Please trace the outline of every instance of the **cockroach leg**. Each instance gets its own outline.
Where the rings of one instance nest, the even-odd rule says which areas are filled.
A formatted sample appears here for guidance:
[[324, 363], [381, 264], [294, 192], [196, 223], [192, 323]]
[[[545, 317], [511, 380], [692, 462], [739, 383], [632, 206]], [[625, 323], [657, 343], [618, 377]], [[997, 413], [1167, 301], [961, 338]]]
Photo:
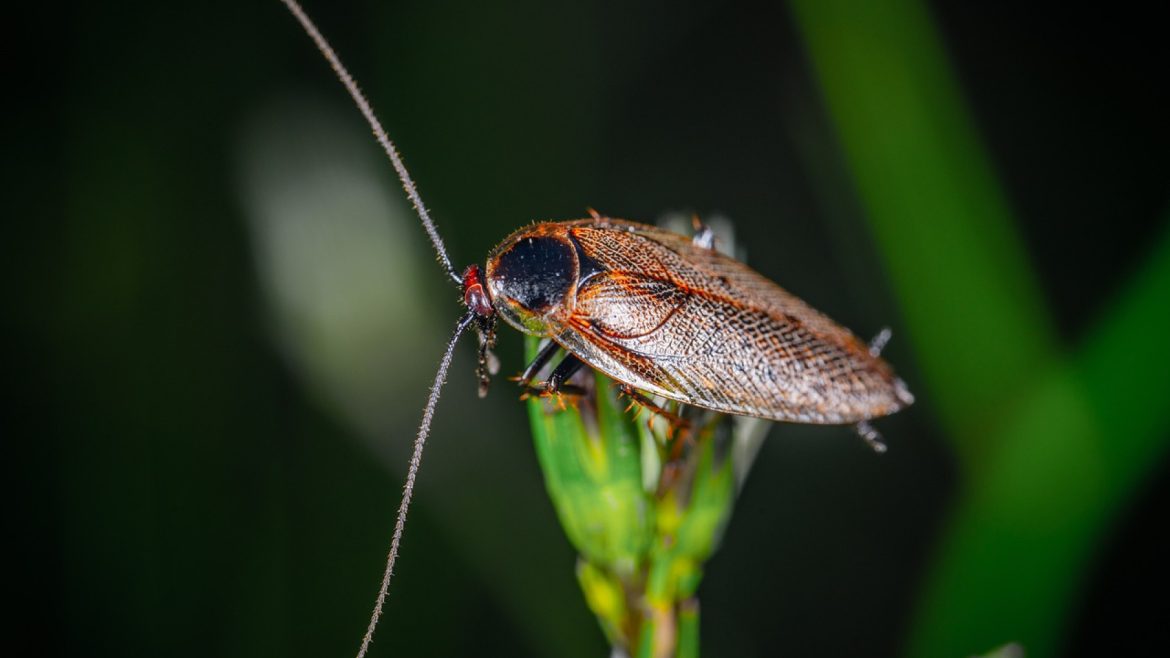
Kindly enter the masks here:
[[534, 394], [544, 397], [556, 395], [559, 403], [564, 410], [562, 394], [572, 397], [581, 397], [587, 394], [586, 388], [566, 383], [584, 364], [581, 360], [571, 353], [566, 355], [545, 381], [532, 383], [530, 379], [526, 381], [523, 377], [529, 378], [541, 369], [553, 351], [549, 351], [546, 346], [537, 356], [522, 377], [522, 385], [526, 386], [526, 390], [520, 399], [526, 399]]
[[569, 352], [556, 367], [550, 375], [546, 383], [546, 389], [551, 393], [557, 393], [561, 391], [564, 386], [566, 381], [576, 373], [584, 364], [578, 357]]
[[879, 332], [870, 342], [869, 347], [869, 351], [872, 356], [878, 357], [888, 343], [892, 336], [892, 330], [888, 327], [884, 327]]
[[875, 452], [880, 454], [886, 452], [888, 448], [879, 432], [867, 421], [860, 421], [854, 426], [857, 433]]
[[702, 223], [697, 214], [692, 216], [693, 235], [692, 241], [695, 246], [704, 249], [710, 249], [714, 248], [715, 234], [713, 230], [708, 226]]
[[563, 397], [567, 397], [571, 399], [587, 397], [589, 393], [586, 388], [570, 384], [562, 384], [557, 391], [548, 391], [547, 382], [534, 382], [523, 390], [519, 399], [523, 401], [533, 397], [543, 397], [545, 398], [554, 396]]
[[515, 380], [519, 382], [520, 386], [527, 388], [540, 370], [544, 367], [560, 348], [558, 344], [550, 340], [537, 354], [521, 374]]
[[477, 372], [478, 384], [478, 396], [482, 398], [486, 397], [491, 377], [499, 372], [499, 361], [492, 349], [495, 344], [495, 324], [494, 320], [480, 321], [478, 335], [479, 344]]
[[[653, 414], [662, 417], [668, 421], [671, 433], [676, 429], [685, 430], [690, 428], [691, 422], [677, 414], [672, 412], [657, 404], [650, 398], [630, 385], [618, 383], [620, 391], [631, 399], [631, 406], [636, 405], [641, 409], [647, 409]], [[652, 423], [653, 416], [647, 421]]]

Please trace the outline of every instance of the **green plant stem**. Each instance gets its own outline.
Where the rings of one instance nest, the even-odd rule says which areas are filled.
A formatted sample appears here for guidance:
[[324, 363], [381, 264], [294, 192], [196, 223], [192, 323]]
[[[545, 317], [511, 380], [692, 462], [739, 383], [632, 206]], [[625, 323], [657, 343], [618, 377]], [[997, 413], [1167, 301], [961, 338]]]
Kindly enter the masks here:
[[697, 598], [690, 598], [681, 602], [679, 607], [678, 618], [679, 629], [678, 634], [679, 638], [677, 654], [678, 658], [699, 658], [699, 634], [700, 628], [699, 624], [700, 606]]
[[[713, 412], [691, 410], [686, 429], [671, 426], [664, 417], [648, 415], [640, 421], [624, 413], [610, 379], [591, 371], [578, 378], [583, 394], [568, 402], [551, 397], [533, 397], [528, 404], [533, 435], [546, 486], [565, 532], [580, 554], [576, 574], [587, 603], [612, 646], [648, 658], [698, 655], [698, 610], [697, 589], [702, 576], [702, 565], [716, 549], [732, 510], [737, 490], [736, 459], [751, 460], [751, 453], [733, 450], [736, 445], [751, 442], [757, 430]], [[538, 351], [538, 341], [530, 337], [525, 345], [530, 358]]]

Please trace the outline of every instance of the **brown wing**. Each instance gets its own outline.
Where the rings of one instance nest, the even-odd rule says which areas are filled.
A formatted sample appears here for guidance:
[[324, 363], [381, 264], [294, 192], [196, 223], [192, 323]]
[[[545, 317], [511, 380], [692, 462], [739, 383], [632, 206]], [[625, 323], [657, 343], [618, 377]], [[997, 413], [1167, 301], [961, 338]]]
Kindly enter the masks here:
[[869, 353], [867, 346], [850, 332], [746, 266], [715, 251], [695, 246], [683, 236], [640, 224], [602, 219], [567, 223], [570, 234], [596, 273], [579, 283], [572, 311], [557, 342], [592, 366], [621, 381], [668, 398], [721, 411], [785, 421], [817, 423], [850, 423], [895, 412], [913, 399], [885, 362]]

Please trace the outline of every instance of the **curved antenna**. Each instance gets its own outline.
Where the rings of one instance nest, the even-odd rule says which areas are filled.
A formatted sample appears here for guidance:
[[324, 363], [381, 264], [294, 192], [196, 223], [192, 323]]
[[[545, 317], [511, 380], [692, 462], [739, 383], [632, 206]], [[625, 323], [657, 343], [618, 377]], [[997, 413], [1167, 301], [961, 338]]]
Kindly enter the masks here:
[[383, 610], [398, 553], [423, 451], [441, 389], [445, 381], [457, 341], [475, 317], [474, 313], [468, 312], [460, 320], [447, 346], [436, 373], [414, 445], [403, 493], [396, 520], [391, 543], [381, 584], [366, 632], [363, 638], [356, 658], [364, 658], [372, 641], [375, 630]]
[[450, 278], [457, 284], [462, 284], [462, 279], [453, 267], [441, 238], [416, 188], [415, 184], [393, 144], [374, 113], [372, 107], [329, 43], [319, 31], [313, 22], [295, 0], [281, 0], [298, 21], [330, 65], [369, 124], [377, 140], [389, 158], [407, 195], [418, 215], [432, 243], [441, 264], [446, 270]]

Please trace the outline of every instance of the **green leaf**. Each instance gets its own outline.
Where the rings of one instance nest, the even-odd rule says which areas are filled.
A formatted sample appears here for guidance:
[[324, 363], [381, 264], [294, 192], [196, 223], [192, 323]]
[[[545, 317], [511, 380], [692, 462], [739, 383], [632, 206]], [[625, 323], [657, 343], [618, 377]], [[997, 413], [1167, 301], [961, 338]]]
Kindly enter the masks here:
[[1073, 355], [1063, 357], [1008, 206], [975, 131], [926, 7], [913, 0], [870, 3], [841, 0], [796, 0], [795, 15], [900, 304], [927, 386], [922, 398], [933, 403], [958, 452], [965, 479], [925, 588], [910, 643], [913, 656], [964, 655], [1012, 636], [1038, 657], [1055, 654], [1089, 560], [1105, 529], [1166, 449], [1170, 384], [1170, 234], [1163, 234], [1146, 266]]

